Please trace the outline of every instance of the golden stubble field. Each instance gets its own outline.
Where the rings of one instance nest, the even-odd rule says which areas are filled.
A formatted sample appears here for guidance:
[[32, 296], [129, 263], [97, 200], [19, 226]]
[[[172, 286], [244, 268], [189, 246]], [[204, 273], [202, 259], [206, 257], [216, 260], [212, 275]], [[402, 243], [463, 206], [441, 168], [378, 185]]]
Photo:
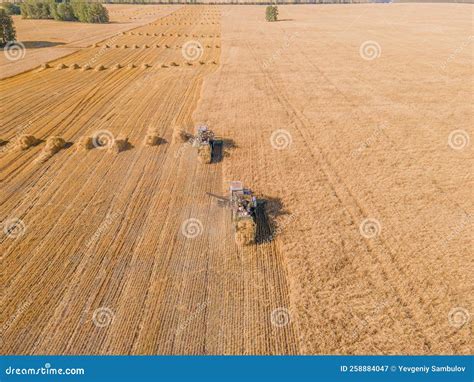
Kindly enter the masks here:
[[[379, 5], [280, 6], [280, 23], [265, 23], [263, 7], [190, 6], [119, 36], [49, 63], [50, 68], [37, 69], [2, 81], [1, 99], [0, 216], [5, 233], [0, 238], [2, 262], [2, 336], [5, 353], [36, 354], [462, 354], [470, 353], [473, 261], [472, 256], [472, 67], [471, 4], [383, 4]], [[228, 212], [205, 193], [224, 194], [230, 180], [241, 180], [268, 201], [267, 214], [271, 229], [260, 227], [256, 246], [236, 247]], [[195, 151], [175, 138], [180, 129], [192, 132], [198, 123], [204, 123], [234, 144], [220, 162], [209, 165], [198, 164]], [[83, 149], [84, 138], [99, 132], [130, 142], [120, 154], [99, 148]], [[59, 152], [41, 156], [50, 137], [61, 136], [67, 144]], [[23, 151], [18, 148], [17, 136], [28, 133], [43, 141]], [[143, 144], [150, 134], [162, 138], [155, 147]], [[182, 49], [190, 41], [199, 41], [200, 49]]]
[[178, 5], [163, 6], [149, 5], [140, 7], [122, 4], [118, 5], [105, 4], [109, 13], [110, 23], [106, 24], [93, 24], [47, 20], [26, 20], [18, 16], [13, 16], [14, 24], [17, 31], [17, 40], [23, 44], [27, 52], [21, 60], [10, 60], [4, 54], [0, 55], [0, 78], [8, 77], [34, 68], [45, 62], [65, 56], [87, 47], [94, 43], [108, 38], [112, 38], [122, 31], [126, 31], [149, 23], [178, 9]]

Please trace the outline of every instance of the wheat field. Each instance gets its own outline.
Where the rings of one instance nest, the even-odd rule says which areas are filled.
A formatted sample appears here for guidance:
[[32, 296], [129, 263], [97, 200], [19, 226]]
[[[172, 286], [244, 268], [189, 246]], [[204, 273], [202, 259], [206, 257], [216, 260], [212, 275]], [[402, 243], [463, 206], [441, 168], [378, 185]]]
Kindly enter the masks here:
[[[92, 40], [72, 54], [28, 64], [32, 69], [2, 79], [0, 97], [0, 202], [2, 282], [1, 344], [5, 354], [470, 354], [472, 333], [472, 158], [472, 38], [468, 4], [366, 4], [321, 6], [281, 6], [279, 23], [265, 23], [263, 7], [206, 5], [174, 7], [156, 6], [158, 14], [145, 24]], [[258, 220], [256, 244], [248, 246], [235, 245], [229, 210], [207, 193], [225, 196], [230, 181], [241, 180], [266, 202], [266, 212]], [[191, 144], [176, 139], [182, 131], [193, 135], [198, 124], [206, 124], [225, 140], [223, 158], [211, 164], [201, 164]]]

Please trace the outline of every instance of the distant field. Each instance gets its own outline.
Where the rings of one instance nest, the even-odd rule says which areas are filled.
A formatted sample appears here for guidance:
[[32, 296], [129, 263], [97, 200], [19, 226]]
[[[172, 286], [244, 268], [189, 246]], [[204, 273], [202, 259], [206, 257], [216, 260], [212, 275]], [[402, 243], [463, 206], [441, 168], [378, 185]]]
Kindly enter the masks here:
[[[0, 95], [0, 253], [2, 265], [1, 332], [5, 354], [470, 354], [473, 302], [472, 216], [473, 205], [472, 7], [464, 4], [370, 4], [366, 5], [280, 6], [280, 22], [265, 23], [263, 6], [185, 6], [178, 9], [156, 6], [156, 15], [146, 15], [145, 8], [124, 6], [113, 18], [140, 17], [144, 25], [131, 30], [126, 23], [91, 27], [91, 35], [61, 37], [78, 51], [58, 58], [40, 48], [26, 53], [49, 65], [2, 80]], [[230, 181], [241, 180], [266, 202], [266, 214], [259, 215], [256, 243], [246, 247], [235, 244], [229, 210], [206, 193], [225, 196]], [[196, 149], [178, 139], [181, 130], [191, 134], [204, 122], [227, 142], [222, 158], [209, 165], [198, 163]], [[19, 29], [22, 41], [56, 41], [68, 25], [46, 21], [37, 36], [26, 21]], [[87, 145], [88, 138], [99, 135], [122, 146], [122, 152]], [[36, 143], [20, 149], [24, 133], [39, 139]], [[54, 153], [50, 145], [63, 138], [66, 146]], [[115, 26], [129, 30], [115, 36]], [[149, 136], [161, 139], [148, 146]]]
[[13, 16], [14, 23], [17, 33], [17, 40], [23, 43], [26, 48], [24, 58], [18, 61], [9, 61], [4, 54], [0, 55], [0, 78], [4, 78], [36, 67], [43, 63], [72, 53], [81, 48], [87, 47], [92, 44], [115, 35], [120, 32], [138, 27], [148, 23], [157, 18], [168, 14], [179, 8], [179, 5], [160, 6], [156, 5], [139, 6], [129, 5], [106, 5], [109, 12], [110, 24], [92, 24], [73, 22], [63, 22], [51, 20], [26, 20], [18, 16]]

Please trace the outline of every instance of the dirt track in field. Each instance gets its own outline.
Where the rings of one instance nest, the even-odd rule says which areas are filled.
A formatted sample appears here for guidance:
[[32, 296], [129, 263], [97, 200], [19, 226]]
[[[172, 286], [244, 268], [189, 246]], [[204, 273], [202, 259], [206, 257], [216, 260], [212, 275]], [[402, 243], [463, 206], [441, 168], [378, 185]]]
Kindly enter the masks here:
[[[2, 98], [9, 97], [11, 108], [1, 111], [5, 117], [1, 132], [3, 140], [13, 141], [19, 126], [42, 140], [57, 134], [73, 144], [41, 165], [35, 162], [44, 144], [25, 151], [16, 151], [8, 143], [1, 155], [2, 190], [1, 199], [1, 221], [14, 217], [22, 220], [26, 228], [25, 234], [14, 240], [2, 235], [2, 262], [8, 270], [4, 297], [4, 341], [7, 353], [78, 353], [149, 354], [293, 353], [297, 351], [292, 327], [280, 329], [271, 325], [271, 310], [288, 304], [286, 284], [282, 262], [272, 243], [247, 249], [237, 248], [233, 242], [229, 211], [219, 207], [205, 192], [223, 195], [222, 162], [205, 166], [198, 163], [196, 154], [190, 146], [174, 142], [173, 133], [182, 129], [192, 132], [197, 122], [191, 118], [200, 96], [203, 79], [218, 68], [220, 55], [220, 15], [217, 7], [191, 7], [180, 9], [169, 16], [125, 34], [104, 49], [107, 42], [51, 63], [51, 68], [14, 77], [3, 82]], [[100, 148], [78, 153], [75, 148], [80, 137], [102, 130], [128, 137], [133, 147], [116, 155]], [[184, 58], [181, 47], [188, 41], [198, 41], [203, 47], [203, 55], [192, 62]], [[157, 147], [144, 147], [143, 140], [151, 129], [165, 141]], [[72, 69], [72, 64], [91, 65], [91, 70]], [[124, 67], [112, 70], [116, 62]], [[106, 70], [95, 71], [102, 64]], [[67, 68], [55, 69], [63, 63]]]
[[[16, 219], [22, 221], [7, 235], [0, 236], [3, 293], [1, 323], [4, 352], [30, 354], [469, 354], [472, 331], [472, 163], [472, 40], [468, 4], [373, 4], [369, 5], [280, 6], [280, 23], [265, 23], [261, 7], [192, 6], [51, 63], [49, 68], [28, 72], [2, 81], [0, 139], [7, 142], [0, 147], [0, 221], [4, 227]], [[268, 201], [266, 222], [259, 229], [257, 246], [236, 247], [228, 212], [205, 192], [224, 195], [231, 180], [241, 180]], [[201, 165], [193, 148], [174, 139], [181, 129], [191, 132], [202, 122], [234, 144], [216, 164]], [[127, 137], [132, 145], [118, 154], [99, 148], [77, 152], [80, 138], [100, 131], [115, 138]], [[36, 162], [49, 136], [62, 136], [70, 144], [43, 163]], [[11, 145], [20, 133], [33, 134], [43, 142], [22, 152]], [[151, 131], [163, 138], [158, 146], [146, 147], [143, 140]], [[202, 51], [182, 48], [189, 41], [201, 43]]]

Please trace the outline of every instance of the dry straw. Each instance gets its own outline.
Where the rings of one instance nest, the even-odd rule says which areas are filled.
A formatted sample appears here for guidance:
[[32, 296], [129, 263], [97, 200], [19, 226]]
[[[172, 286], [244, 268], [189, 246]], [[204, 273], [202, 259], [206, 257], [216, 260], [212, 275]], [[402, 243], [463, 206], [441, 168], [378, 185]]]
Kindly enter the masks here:
[[91, 149], [94, 147], [93, 142], [93, 138], [90, 136], [83, 136], [78, 140], [77, 145], [77, 151], [86, 151]]
[[159, 145], [160, 141], [160, 137], [158, 135], [151, 133], [150, 133], [146, 135], [145, 140], [145, 146], [155, 146]]
[[34, 135], [21, 134], [17, 139], [15, 143], [16, 148], [21, 150], [25, 150], [40, 143], [40, 140], [33, 136]]
[[112, 145], [108, 147], [108, 151], [114, 153], [119, 153], [126, 150], [129, 146], [129, 144], [128, 137], [119, 137], [114, 140]]

